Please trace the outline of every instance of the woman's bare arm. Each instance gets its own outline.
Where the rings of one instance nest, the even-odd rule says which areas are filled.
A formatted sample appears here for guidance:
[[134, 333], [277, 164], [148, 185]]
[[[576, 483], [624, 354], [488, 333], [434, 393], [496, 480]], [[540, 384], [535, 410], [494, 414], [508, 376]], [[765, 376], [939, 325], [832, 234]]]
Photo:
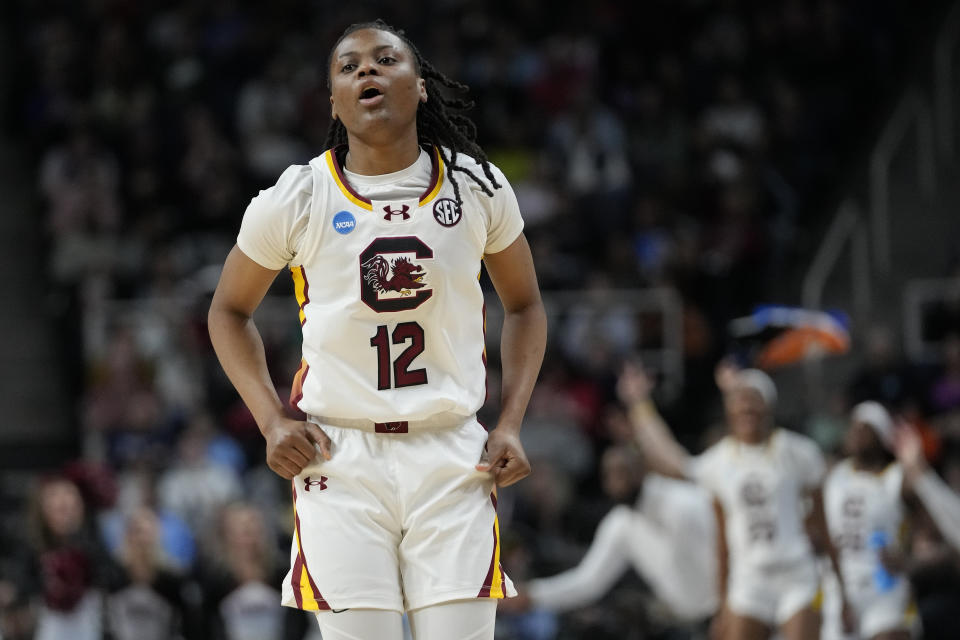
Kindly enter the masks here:
[[284, 407], [271, 380], [266, 361], [262, 339], [252, 317], [278, 272], [264, 268], [248, 257], [236, 245], [228, 255], [208, 313], [209, 333], [217, 356], [226, 374], [252, 413], [267, 442], [267, 461], [270, 468], [288, 480], [298, 474], [316, 455], [315, 444], [320, 446], [321, 452], [328, 459], [330, 455], [330, 440], [315, 424], [290, 419], [286, 416]]

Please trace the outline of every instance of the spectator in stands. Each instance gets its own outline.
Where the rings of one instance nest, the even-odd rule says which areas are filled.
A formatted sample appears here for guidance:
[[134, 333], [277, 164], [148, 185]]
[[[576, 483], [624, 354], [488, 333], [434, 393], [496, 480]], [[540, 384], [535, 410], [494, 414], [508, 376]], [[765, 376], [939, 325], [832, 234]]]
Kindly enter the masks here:
[[121, 174], [114, 154], [88, 128], [77, 128], [65, 143], [51, 149], [45, 154], [40, 167], [40, 190], [47, 204], [47, 229], [51, 238], [50, 273], [56, 282], [71, 285], [87, 285], [89, 278], [98, 277], [107, 280], [100, 285], [109, 290], [119, 250], [116, 234], [121, 218], [120, 184]]
[[178, 456], [175, 464], [162, 475], [158, 484], [158, 503], [162, 509], [171, 511], [187, 522], [191, 530], [197, 534], [207, 531], [215, 520], [218, 509], [241, 495], [242, 487], [240, 476], [230, 466], [216, 462], [209, 456], [209, 445], [214, 435], [209, 426], [201, 422], [193, 425], [182, 434], [178, 446]]
[[704, 137], [704, 143], [712, 147], [731, 145], [737, 148], [752, 151], [758, 150], [765, 140], [767, 126], [764, 114], [745, 94], [740, 79], [733, 75], [725, 75], [719, 80], [715, 100], [704, 111], [701, 122], [701, 132]]
[[116, 578], [116, 568], [100, 544], [89, 513], [77, 485], [63, 477], [50, 477], [42, 481], [38, 489], [33, 507], [32, 554], [26, 560], [33, 569], [26, 574], [33, 580], [26, 588], [41, 597], [35, 640], [101, 640], [103, 633], [103, 592]]
[[139, 514], [151, 514], [155, 521], [148, 524], [157, 528], [157, 557], [163, 561], [165, 568], [180, 573], [189, 571], [195, 560], [197, 553], [196, 537], [184, 520], [172, 511], [159, 508], [157, 504], [157, 481], [155, 472], [147, 468], [142, 467], [123, 471], [117, 477], [118, 493], [115, 507], [109, 511], [100, 515], [98, 521], [102, 536], [110, 552], [119, 557], [123, 553], [130, 528]]
[[943, 344], [944, 362], [942, 371], [932, 384], [930, 390], [929, 403], [932, 411], [938, 414], [960, 410], [960, 333], [949, 333], [945, 339]]
[[185, 610], [190, 597], [186, 580], [172, 569], [171, 565], [163, 556], [159, 536], [159, 524], [156, 514], [143, 507], [128, 518], [122, 547], [119, 554], [120, 575], [117, 584], [112, 587], [106, 601], [106, 620], [110, 635], [115, 640], [168, 640], [182, 634], [185, 624]]
[[202, 637], [220, 640], [282, 640], [288, 637], [288, 627], [302, 629], [307, 620], [295, 611], [279, 608], [280, 594], [276, 587], [283, 581], [286, 571], [279, 561], [278, 546], [269, 538], [262, 514], [253, 507], [243, 503], [233, 503], [220, 510], [218, 523], [208, 540], [206, 558], [199, 572], [199, 577], [205, 596], [203, 607], [206, 620]]
[[279, 54], [268, 62], [264, 72], [248, 81], [240, 92], [237, 108], [237, 128], [242, 137], [247, 165], [257, 176], [265, 179], [278, 175], [290, 165], [307, 162], [311, 153], [294, 133], [299, 117], [296, 91], [298, 83], [303, 80], [294, 77], [295, 67], [283, 54]]
[[84, 404], [84, 424], [91, 439], [104, 442], [108, 459], [114, 465], [121, 468], [155, 444], [161, 436], [158, 432], [162, 409], [155, 386], [154, 370], [151, 361], [139, 350], [135, 334], [129, 329], [119, 329], [111, 336], [101, 359], [90, 362], [87, 391]]
[[900, 409], [913, 393], [913, 382], [901, 357], [897, 352], [892, 331], [885, 326], [873, 326], [866, 331], [864, 363], [860, 371], [854, 375], [850, 384], [848, 394], [851, 401], [856, 403], [873, 399], [879, 401], [895, 410]]

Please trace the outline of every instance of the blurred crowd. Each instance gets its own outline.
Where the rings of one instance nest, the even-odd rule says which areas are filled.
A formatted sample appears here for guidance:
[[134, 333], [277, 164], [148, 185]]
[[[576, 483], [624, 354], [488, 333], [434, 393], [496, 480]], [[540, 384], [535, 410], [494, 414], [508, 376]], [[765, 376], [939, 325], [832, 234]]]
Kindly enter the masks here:
[[[664, 410], [693, 451], [709, 441], [720, 413], [712, 366], [730, 348], [725, 323], [762, 301], [792, 301], [798, 256], [804, 255], [849, 158], [870, 128], [862, 115], [890, 95], [890, 74], [915, 51], [914, 33], [934, 12], [891, 0], [679, 0], [570, 2], [435, 0], [428, 3], [202, 0], [92, 0], [43, 2], [12, 0], [2, 7], [18, 56], [4, 120], [36, 162], [37, 217], [45, 232], [47, 277], [74, 394], [83, 460], [40, 478], [22, 518], [7, 515], [0, 561], [0, 637], [91, 638], [108, 631], [115, 638], [302, 638], [312, 626], [305, 616], [276, 607], [292, 526], [287, 484], [266, 469], [258, 427], [219, 369], [207, 337], [205, 312], [222, 260], [233, 243], [246, 202], [290, 164], [306, 162], [321, 151], [329, 122], [325, 63], [329, 47], [347, 24], [379, 15], [403, 28], [441, 71], [470, 85], [481, 144], [515, 187], [544, 291], [584, 290], [584, 305], [559, 315], [523, 433], [536, 473], [501, 499], [506, 569], [521, 581], [572, 566], [617, 498], [605, 490], [599, 471], [603, 451], [632, 437], [613, 387], [622, 353], [657, 347], [663, 319], [616, 306], [615, 288], [666, 287], [681, 299], [686, 386]], [[896, 335], [879, 328], [867, 337], [863, 368], [808, 421], [790, 425], [810, 432], [828, 452], [838, 453], [846, 410], [857, 400], [878, 399], [922, 427], [929, 456], [954, 488], [960, 491], [960, 336], [950, 333], [960, 304], [945, 307], [944, 365], [922, 366], [902, 360]], [[504, 639], [668, 637], [647, 584], [627, 575], [602, 603], [559, 617], [546, 611], [502, 624]], [[283, 397], [301, 357], [293, 298], [276, 320], [262, 324], [271, 371]], [[920, 595], [957, 594], [960, 575], [955, 555], [920, 577]], [[495, 415], [499, 380], [495, 354], [491, 353], [488, 417]], [[290, 283], [280, 277], [273, 293], [290, 294]], [[921, 554], [942, 543], [932, 539], [916, 547]]]

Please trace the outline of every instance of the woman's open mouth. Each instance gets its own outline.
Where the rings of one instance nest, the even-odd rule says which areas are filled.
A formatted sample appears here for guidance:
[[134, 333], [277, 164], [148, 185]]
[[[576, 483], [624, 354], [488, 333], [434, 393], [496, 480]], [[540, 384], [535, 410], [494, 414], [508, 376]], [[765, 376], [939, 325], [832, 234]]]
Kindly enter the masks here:
[[380, 103], [383, 99], [383, 94], [378, 87], [368, 87], [361, 92], [359, 102], [365, 106], [373, 106]]

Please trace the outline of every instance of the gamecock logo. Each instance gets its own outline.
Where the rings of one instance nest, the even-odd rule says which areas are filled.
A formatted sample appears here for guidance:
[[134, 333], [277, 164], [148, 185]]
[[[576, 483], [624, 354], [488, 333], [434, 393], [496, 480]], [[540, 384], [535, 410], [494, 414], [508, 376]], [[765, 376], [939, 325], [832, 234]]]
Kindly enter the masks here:
[[[424, 288], [429, 284], [423, 280], [428, 275], [423, 266], [414, 262], [408, 255], [412, 254], [414, 258], [420, 260], [433, 258], [433, 251], [417, 237], [383, 237], [375, 239], [360, 256], [361, 298], [368, 306], [378, 312], [390, 312], [414, 309], [432, 296], [433, 290]], [[390, 254], [408, 254], [389, 259], [384, 256]]]
[[[380, 292], [386, 292], [393, 291], [398, 292], [403, 296], [411, 295], [411, 289], [419, 289], [426, 285], [421, 281], [425, 273], [420, 265], [414, 265], [407, 257], [400, 257], [393, 260], [391, 265], [382, 255], [377, 255], [361, 265], [366, 271], [364, 275], [364, 280]], [[392, 276], [389, 274], [392, 269]]]
[[768, 492], [763, 482], [759, 477], [753, 476], [749, 476], [742, 485], [741, 490], [741, 495], [744, 502], [750, 507], [756, 507], [764, 505], [768, 502], [769, 496]]

